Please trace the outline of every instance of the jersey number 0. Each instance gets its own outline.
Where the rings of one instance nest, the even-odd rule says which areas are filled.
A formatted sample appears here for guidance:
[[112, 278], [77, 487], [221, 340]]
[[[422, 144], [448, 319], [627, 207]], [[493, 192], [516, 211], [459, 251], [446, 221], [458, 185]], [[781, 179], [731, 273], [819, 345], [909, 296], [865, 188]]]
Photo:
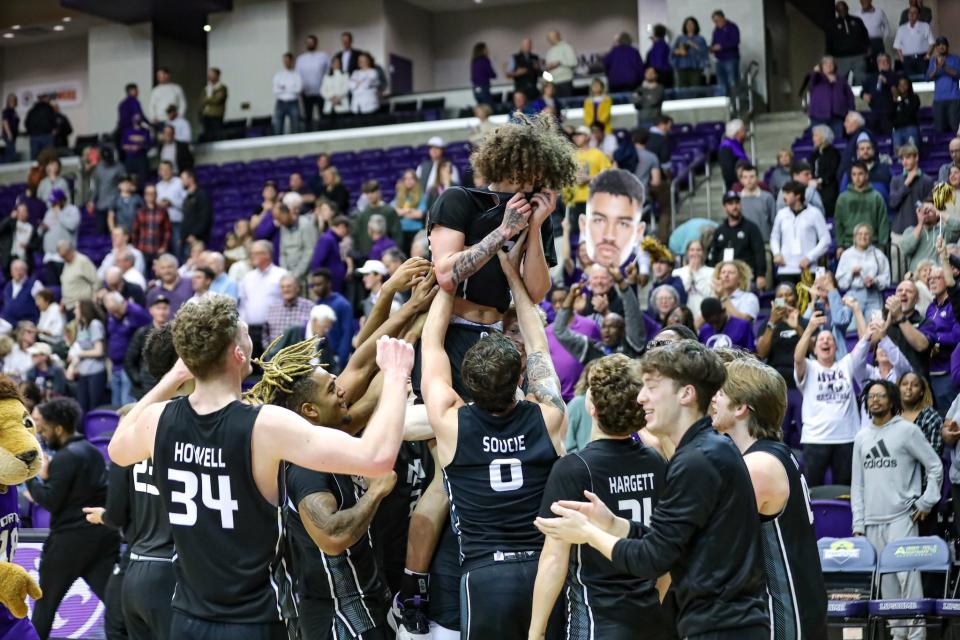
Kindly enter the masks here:
[[[192, 526], [197, 523], [198, 508], [195, 500], [199, 488], [203, 505], [209, 509], [220, 512], [221, 525], [222, 529], [234, 529], [234, 512], [239, 511], [239, 503], [232, 498], [229, 475], [212, 476], [205, 473], [197, 474], [189, 471], [176, 469], [168, 469], [168, 481], [181, 483], [184, 488], [182, 492], [176, 491], [171, 491], [171, 501], [184, 506], [184, 513], [169, 513], [169, 518], [171, 525]], [[214, 476], [217, 481], [217, 497], [213, 495], [211, 480]]]

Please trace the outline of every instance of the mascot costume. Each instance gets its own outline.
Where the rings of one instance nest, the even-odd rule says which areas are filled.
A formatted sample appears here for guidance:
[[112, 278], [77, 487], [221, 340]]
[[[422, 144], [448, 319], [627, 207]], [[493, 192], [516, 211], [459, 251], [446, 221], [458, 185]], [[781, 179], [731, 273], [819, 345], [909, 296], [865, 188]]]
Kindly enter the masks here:
[[28, 618], [27, 595], [38, 600], [42, 595], [39, 587], [26, 570], [13, 562], [18, 536], [19, 521], [17, 491], [16, 486], [38, 475], [43, 459], [43, 454], [37, 439], [35, 427], [29, 413], [22, 402], [16, 386], [9, 378], [0, 376], [0, 640], [33, 640], [39, 638]]

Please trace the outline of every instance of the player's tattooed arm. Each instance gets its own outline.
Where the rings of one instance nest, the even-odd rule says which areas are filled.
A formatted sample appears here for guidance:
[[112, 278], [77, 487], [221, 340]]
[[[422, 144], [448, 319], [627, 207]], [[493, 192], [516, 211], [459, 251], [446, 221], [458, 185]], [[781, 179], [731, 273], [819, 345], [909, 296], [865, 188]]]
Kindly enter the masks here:
[[559, 380], [553, 366], [549, 353], [535, 352], [527, 355], [528, 393], [534, 396], [542, 404], [547, 404], [556, 408], [562, 412], [566, 410], [566, 405], [562, 398]]
[[479, 270], [502, 246], [508, 238], [502, 229], [497, 228], [478, 243], [459, 253], [452, 268], [451, 276], [455, 288], [461, 283]]
[[299, 502], [298, 510], [306, 530], [321, 551], [329, 555], [340, 555], [359, 540], [367, 531], [381, 501], [390, 492], [396, 481], [395, 471], [384, 476], [368, 480], [368, 489], [353, 507], [338, 511], [334, 496], [327, 492], [319, 492], [308, 495]]

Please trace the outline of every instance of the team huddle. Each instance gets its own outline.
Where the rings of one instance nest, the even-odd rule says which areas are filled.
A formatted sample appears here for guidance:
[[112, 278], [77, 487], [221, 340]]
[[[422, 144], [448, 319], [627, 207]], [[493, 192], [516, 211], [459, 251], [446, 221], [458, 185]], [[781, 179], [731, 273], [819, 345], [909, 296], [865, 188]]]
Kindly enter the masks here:
[[[124, 579], [123, 616], [130, 638], [260, 639], [512, 638], [790, 639], [826, 637], [826, 602], [805, 482], [779, 431], [786, 408], [786, 386], [776, 371], [743, 353], [710, 350], [668, 325], [636, 360], [614, 349], [595, 363], [587, 376], [586, 408], [593, 426], [589, 445], [565, 456], [566, 411], [538, 304], [550, 288], [549, 266], [556, 261], [550, 217], [557, 205], [556, 191], [578, 179], [571, 152], [545, 120], [501, 127], [476, 153], [472, 163], [490, 185], [488, 189], [448, 188], [429, 214], [432, 262], [412, 258], [393, 276], [362, 327], [355, 352], [339, 377], [326, 371], [315, 339], [279, 349], [253, 363], [251, 339], [232, 299], [211, 294], [186, 303], [168, 328], [153, 333], [146, 349], [159, 382], [122, 418], [108, 449], [114, 467], [109, 490], [129, 495], [130, 524], [125, 531], [131, 559]], [[609, 170], [594, 179], [581, 227], [598, 251], [621, 257], [623, 235], [635, 246], [644, 196], [639, 179], [625, 171]], [[242, 394], [241, 385], [256, 365], [263, 371], [257, 386]], [[397, 294], [410, 296], [398, 311], [390, 312]]]

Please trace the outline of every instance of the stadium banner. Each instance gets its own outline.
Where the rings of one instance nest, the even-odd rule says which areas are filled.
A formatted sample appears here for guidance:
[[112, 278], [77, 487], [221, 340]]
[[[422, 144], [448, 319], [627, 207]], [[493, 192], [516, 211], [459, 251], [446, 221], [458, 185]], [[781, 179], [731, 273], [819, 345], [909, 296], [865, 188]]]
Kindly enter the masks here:
[[[58, 608], [51, 633], [51, 638], [59, 638], [99, 640], [104, 638], [103, 626], [104, 608], [102, 603], [83, 580], [77, 580], [69, 589]], [[14, 562], [28, 571], [33, 578], [39, 582], [39, 566], [43, 543], [39, 541], [25, 541], [21, 538], [16, 549]], [[39, 536], [29, 535], [40, 530], [23, 529], [20, 534], [34, 540]], [[28, 597], [27, 602], [31, 617], [35, 600]]]
[[37, 101], [38, 96], [45, 94], [52, 94], [54, 99], [60, 107], [76, 107], [82, 105], [84, 96], [81, 81], [67, 81], [24, 86], [14, 89], [19, 101], [18, 110], [25, 112]]

